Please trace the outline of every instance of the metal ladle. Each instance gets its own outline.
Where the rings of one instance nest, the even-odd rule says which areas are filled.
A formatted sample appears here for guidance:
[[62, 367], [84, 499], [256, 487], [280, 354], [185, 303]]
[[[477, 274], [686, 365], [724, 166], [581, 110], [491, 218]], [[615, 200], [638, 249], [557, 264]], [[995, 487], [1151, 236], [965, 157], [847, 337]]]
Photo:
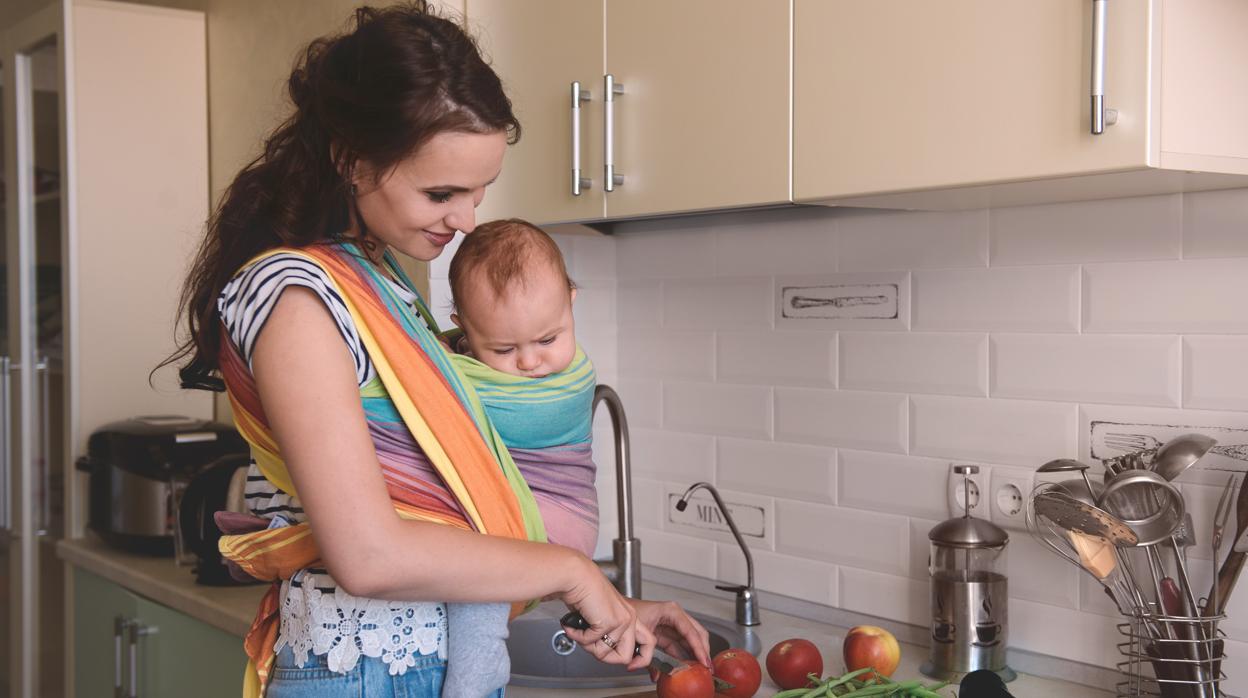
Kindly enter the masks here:
[[1217, 439], [1201, 434], [1191, 433], [1174, 437], [1160, 447], [1152, 462], [1152, 470], [1168, 481], [1173, 481], [1200, 459], [1218, 443]]

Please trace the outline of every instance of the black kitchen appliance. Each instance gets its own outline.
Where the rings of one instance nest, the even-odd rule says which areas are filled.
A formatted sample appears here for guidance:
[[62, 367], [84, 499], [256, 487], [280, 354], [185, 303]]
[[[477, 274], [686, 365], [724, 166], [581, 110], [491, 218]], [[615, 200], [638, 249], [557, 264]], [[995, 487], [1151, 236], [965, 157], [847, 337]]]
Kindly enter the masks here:
[[90, 473], [88, 526], [109, 544], [129, 551], [165, 556], [173, 555], [178, 500], [190, 479], [208, 464], [227, 454], [249, 452], [248, 445], [233, 427], [181, 416], [141, 416], [107, 425], [95, 431], [88, 440], [88, 454], [77, 461], [77, 469]]
[[199, 472], [191, 481], [181, 499], [180, 510], [180, 528], [184, 549], [196, 557], [194, 573], [197, 583], [214, 586], [227, 586], [247, 583], [231, 576], [224, 562], [218, 547], [222, 532], [215, 520], [215, 514], [219, 512], [247, 513], [245, 494], [246, 478], [250, 461], [249, 453], [224, 455]]

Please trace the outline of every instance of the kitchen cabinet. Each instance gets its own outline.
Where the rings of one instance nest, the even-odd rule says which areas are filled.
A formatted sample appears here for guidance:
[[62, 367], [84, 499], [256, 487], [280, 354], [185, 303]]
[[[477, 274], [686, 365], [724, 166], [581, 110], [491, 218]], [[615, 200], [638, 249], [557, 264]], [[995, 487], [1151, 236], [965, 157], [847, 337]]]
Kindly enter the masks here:
[[[466, 17], [502, 78], [522, 123], [523, 137], [508, 156], [502, 177], [488, 192], [479, 217], [520, 216], [541, 223], [630, 218], [726, 208], [761, 206], [789, 202], [789, 12], [786, 5], [747, 3], [742, 0], [687, 0], [676, 4], [651, 0], [604, 0], [600, 2], [541, 0], [521, 4], [498, 0], [468, 0]], [[576, 80], [589, 95], [579, 108], [580, 164], [586, 183], [579, 196], [573, 194], [574, 127], [572, 84]], [[606, 191], [605, 168], [609, 154], [620, 181]], [[620, 89], [609, 105], [604, 99], [607, 75]]]
[[84, 698], [112, 695], [115, 687], [122, 687], [121, 695], [154, 696], [212, 697], [238, 694], [247, 660], [240, 639], [138, 595], [82, 569], [75, 568], [73, 584], [74, 618], [75, 695]]
[[[937, 4], [922, 0], [794, 0], [794, 117], [793, 184], [795, 201], [906, 208], [963, 208], [1123, 196], [1248, 185], [1248, 84], [1238, 66], [1248, 65], [1248, 44], [1242, 40], [1248, 5], [1238, 0], [1046, 0], [971, 0]], [[1092, 135], [1091, 104], [1094, 34], [1093, 5], [1105, 6], [1104, 100], [1118, 118], [1099, 135]]]
[[204, 13], [92, 0], [49, 2], [0, 29], [3, 104], [4, 244], [0, 262], [3, 315], [0, 331], [0, 421], [5, 426], [0, 453], [0, 581], [8, 609], [0, 617], [0, 669], [9, 697], [57, 696], [72, 692], [63, 663], [73, 644], [65, 636], [64, 568], [55, 558], [56, 539], [82, 534], [87, 489], [72, 466], [92, 431], [106, 423], [139, 414], [177, 414], [210, 419], [212, 395], [178, 390], [174, 373], [163, 370], [149, 386], [149, 372], [173, 350], [174, 321], [181, 280], [208, 210], [206, 55]]

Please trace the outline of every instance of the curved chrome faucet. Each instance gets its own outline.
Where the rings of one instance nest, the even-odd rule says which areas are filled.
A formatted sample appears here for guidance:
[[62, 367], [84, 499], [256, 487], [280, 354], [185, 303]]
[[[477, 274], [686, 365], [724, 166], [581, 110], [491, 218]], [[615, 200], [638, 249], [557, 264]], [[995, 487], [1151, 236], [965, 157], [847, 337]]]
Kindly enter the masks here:
[[591, 413], [595, 413], [599, 403], [604, 401], [611, 417], [615, 450], [618, 526], [617, 537], [613, 542], [613, 561], [596, 561], [599, 567], [622, 595], [632, 598], [640, 598], [641, 588], [640, 541], [633, 537], [633, 512], [631, 486], [631, 468], [628, 427], [622, 403], [617, 393], [609, 386], [598, 384], [594, 392]]
[[715, 585], [718, 590], [736, 592], [736, 623], [746, 626], [754, 626], [759, 624], [759, 614], [754, 582], [754, 566], [751, 552], [742, 537], [729, 510], [715, 487], [708, 482], [699, 482], [690, 486], [676, 504], [677, 510], [683, 512], [687, 507], [688, 501], [697, 489], [705, 489], [710, 492], [744, 555], [746, 560], [747, 572], [747, 584], [743, 586], [737, 585]]

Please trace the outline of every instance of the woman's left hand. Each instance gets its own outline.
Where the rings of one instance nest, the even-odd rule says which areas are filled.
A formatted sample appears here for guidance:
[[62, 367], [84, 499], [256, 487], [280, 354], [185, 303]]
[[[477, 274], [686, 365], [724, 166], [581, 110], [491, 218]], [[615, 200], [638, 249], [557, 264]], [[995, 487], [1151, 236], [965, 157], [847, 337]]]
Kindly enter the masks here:
[[705, 628], [676, 603], [671, 601], [659, 602], [628, 598], [627, 602], [633, 606], [636, 613], [638, 623], [650, 629], [655, 636], [657, 647], [667, 653], [679, 657], [691, 657], [710, 669], [712, 665], [709, 649], [709, 635]]

